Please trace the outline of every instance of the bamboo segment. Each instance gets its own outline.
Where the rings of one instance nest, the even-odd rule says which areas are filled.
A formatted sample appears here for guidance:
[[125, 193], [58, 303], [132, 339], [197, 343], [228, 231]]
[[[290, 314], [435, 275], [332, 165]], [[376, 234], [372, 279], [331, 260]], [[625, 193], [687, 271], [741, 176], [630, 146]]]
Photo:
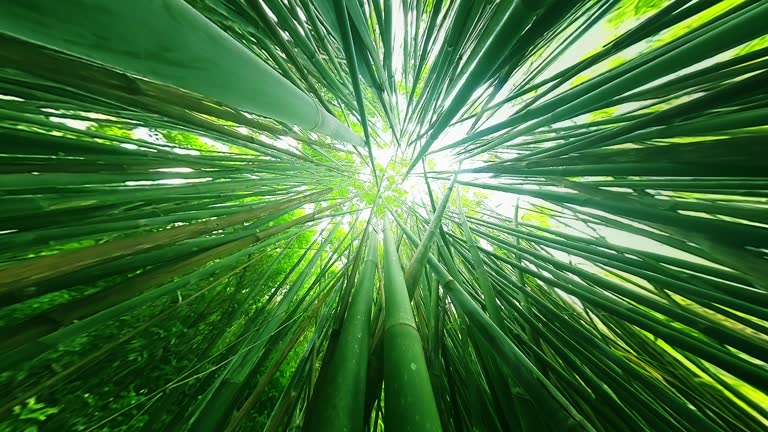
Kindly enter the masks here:
[[150, 234], [136, 238], [124, 238], [83, 249], [74, 250], [55, 255], [33, 258], [23, 263], [0, 268], [0, 302], [11, 301], [22, 288], [36, 284], [57, 276], [70, 273], [96, 264], [123, 257], [132, 253], [142, 252], [224, 228], [250, 221], [261, 216], [307, 202], [311, 199], [327, 194], [328, 190], [262, 206], [256, 209], [215, 219], [211, 219]]
[[0, 31], [153, 80], [181, 88], [225, 103], [242, 110], [269, 117], [352, 144], [362, 145], [360, 138], [287, 80], [182, 0], [149, 0], [106, 2], [95, 0], [78, 0], [52, 3], [44, 0], [4, 3], [0, 23]]
[[383, 272], [385, 298], [384, 337], [384, 382], [388, 425], [394, 425], [394, 429], [400, 431], [441, 431], [440, 422], [425, 360], [420, 337], [415, 325], [404, 277], [389, 224], [385, 219], [384, 232], [384, 261]]
[[418, 280], [418, 278], [426, 265], [428, 255], [431, 253], [432, 246], [441, 226], [443, 215], [447, 208], [457, 178], [455, 175], [453, 179], [446, 190], [445, 194], [436, 210], [432, 221], [428, 229], [414, 255], [407, 267], [404, 274], [406, 285], [408, 289], [409, 298], [413, 298]]
[[378, 258], [378, 235], [370, 230], [366, 254], [335, 351], [325, 355], [329, 358], [328, 372], [317, 385], [304, 422], [304, 429], [310, 431], [355, 431], [362, 430], [363, 422], [363, 407], [365, 398], [371, 311], [373, 302], [374, 280]]

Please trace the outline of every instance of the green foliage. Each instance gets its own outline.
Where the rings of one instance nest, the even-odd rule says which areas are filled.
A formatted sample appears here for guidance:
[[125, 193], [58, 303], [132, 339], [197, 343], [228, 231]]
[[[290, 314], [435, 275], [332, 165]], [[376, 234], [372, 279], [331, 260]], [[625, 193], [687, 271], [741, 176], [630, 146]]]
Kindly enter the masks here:
[[608, 23], [615, 26], [619, 26], [629, 20], [640, 18], [661, 8], [667, 3], [663, 0], [623, 0], [611, 13], [608, 18]]
[[35, 396], [26, 400], [21, 404], [13, 407], [13, 414], [15, 418], [0, 423], [0, 431], [12, 431], [37, 432], [41, 424], [49, 417], [60, 411], [61, 407], [46, 407], [46, 403], [37, 402]]
[[130, 129], [110, 124], [106, 124], [96, 123], [96, 124], [88, 126], [88, 130], [116, 137], [130, 138], [134, 138], [133, 133]]
[[[0, 431], [213, 431], [343, 429], [321, 419], [343, 419], [355, 430], [403, 429], [426, 420], [425, 430], [757, 431], [768, 425], [766, 373], [768, 209], [765, 31], [768, 9], [762, 2], [575, 1], [571, 2], [281, 2], [167, 1], [180, 15], [172, 21], [154, 2], [105, 3], [104, 14], [83, 0], [68, 5], [32, 0], [16, 4], [0, 17], [0, 141], [0, 388]], [[143, 55], [133, 55], [142, 41], [151, 41]]]
[[758, 50], [762, 48], [768, 47], [768, 35], [765, 35], [750, 42], [744, 45], [735, 52], [735, 56], [739, 56]]
[[193, 150], [204, 151], [214, 151], [216, 148], [204, 142], [197, 136], [188, 132], [169, 130], [159, 130], [157, 131], [164, 140], [170, 143]]

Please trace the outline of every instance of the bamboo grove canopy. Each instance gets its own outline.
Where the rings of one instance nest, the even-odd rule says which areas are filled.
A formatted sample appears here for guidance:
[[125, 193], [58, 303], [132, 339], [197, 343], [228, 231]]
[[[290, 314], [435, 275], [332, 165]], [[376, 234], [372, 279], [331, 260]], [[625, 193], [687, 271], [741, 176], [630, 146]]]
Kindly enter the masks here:
[[758, 431], [768, 427], [768, 2], [755, 0], [399, 0], [0, 0], [0, 431], [446, 431]]

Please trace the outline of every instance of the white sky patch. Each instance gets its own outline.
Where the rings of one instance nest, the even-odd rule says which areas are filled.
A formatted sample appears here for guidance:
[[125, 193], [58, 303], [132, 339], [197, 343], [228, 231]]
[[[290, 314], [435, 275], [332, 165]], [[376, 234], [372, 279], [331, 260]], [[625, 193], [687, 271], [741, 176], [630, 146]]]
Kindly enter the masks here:
[[157, 150], [150, 148], [137, 146], [137, 145], [129, 143], [123, 143], [119, 145], [122, 147], [134, 150], [138, 150], [152, 152], [157, 152]]
[[206, 137], [200, 136], [199, 139], [205, 143], [215, 148], [220, 151], [225, 152], [229, 152], [229, 146], [228, 146], [217, 141]]
[[190, 168], [178, 167], [180, 168], [162, 168], [153, 170], [153, 171], [166, 172], [185, 173], [189, 173], [194, 172], [194, 170]]
[[49, 120], [60, 123], [64, 124], [71, 127], [84, 130], [91, 126], [97, 125], [94, 122], [78, 120], [51, 116]]
[[151, 142], [155, 143], [164, 144], [164, 142], [158, 139], [157, 134], [154, 133], [147, 128], [141, 127], [132, 130], [133, 135], [137, 138], [142, 140]]
[[80, 114], [85, 117], [92, 118], [98, 120], [106, 120], [119, 121], [132, 122], [134, 121], [119, 118], [99, 113], [87, 112], [81, 112]]
[[298, 151], [298, 142], [294, 138], [286, 136], [282, 136], [273, 142], [274, 145], [283, 149], [294, 151]]
[[532, 199], [527, 196], [508, 193], [504, 193], [493, 191], [487, 191], [489, 194], [488, 200], [486, 204], [497, 212], [509, 217], [513, 216], [515, 211], [516, 206], [520, 206], [519, 216], [521, 217], [531, 206]]
[[172, 151], [178, 154], [193, 155], [200, 155], [200, 152], [196, 150], [187, 149], [181, 148], [176, 148], [172, 149]]
[[299, 207], [307, 214], [311, 213], [315, 211], [316, 205], [315, 203], [309, 203]]
[[176, 185], [190, 183], [197, 183], [211, 181], [214, 179], [210, 178], [204, 178], [184, 179], [178, 178], [176, 179], [165, 179], [149, 181], [130, 181], [124, 182], [125, 185], [130, 186], [140, 186], [163, 185]]
[[397, 148], [392, 144], [382, 147], [376, 146], [372, 146], [372, 151], [375, 159], [380, 165], [386, 166], [389, 162], [397, 153]]
[[[424, 202], [428, 202], [428, 193], [422, 176], [411, 175], [400, 185], [408, 194], [407, 199], [413, 202], [421, 203]], [[430, 182], [433, 188], [438, 183]]]

